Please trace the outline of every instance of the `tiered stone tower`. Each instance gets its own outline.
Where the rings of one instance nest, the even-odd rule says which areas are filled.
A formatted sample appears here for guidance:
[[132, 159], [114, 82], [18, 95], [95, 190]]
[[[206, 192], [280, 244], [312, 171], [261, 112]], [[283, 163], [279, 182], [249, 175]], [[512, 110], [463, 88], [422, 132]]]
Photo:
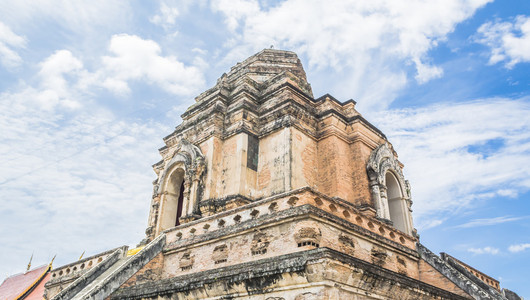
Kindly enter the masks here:
[[349, 100], [343, 103], [328, 95], [315, 99], [299, 59], [293, 52], [266, 49], [238, 64], [220, 78], [215, 86], [198, 96], [195, 103], [182, 115], [183, 121], [171, 134], [164, 138], [165, 146], [159, 150], [163, 159], [154, 165], [156, 176], [144, 247], [125, 254], [126, 248], [107, 253], [103, 261], [76, 279], [57, 294], [65, 280], [54, 278], [48, 286], [54, 299], [175, 299], [251, 299], [274, 300], [333, 299], [506, 299], [500, 292], [498, 282], [448, 255], [437, 256], [420, 244], [412, 222], [410, 187], [402, 172], [403, 166], [385, 135], [362, 117], [355, 109], [355, 101]]
[[410, 236], [413, 234], [408, 183], [404, 179], [397, 156], [383, 134], [360, 115], [355, 109], [355, 101], [340, 102], [328, 94], [314, 100], [304, 69], [295, 53], [267, 49], [238, 64], [220, 78], [216, 86], [197, 97], [196, 103], [182, 115], [183, 121], [174, 132], [164, 139], [166, 146], [159, 150], [163, 159], [153, 166], [157, 175], [148, 232], [150, 239], [179, 223], [184, 223], [288, 192], [291, 198], [307, 194], [320, 195], [335, 198], [359, 211], [363, 215], [374, 217]]

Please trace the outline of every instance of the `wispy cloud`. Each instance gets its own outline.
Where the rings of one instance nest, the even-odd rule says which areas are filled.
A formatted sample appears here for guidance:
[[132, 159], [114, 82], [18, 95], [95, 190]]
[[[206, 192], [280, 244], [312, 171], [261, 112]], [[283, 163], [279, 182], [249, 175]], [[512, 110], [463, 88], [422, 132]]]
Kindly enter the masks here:
[[[422, 224], [432, 219], [440, 219], [441, 214], [460, 212], [493, 197], [513, 197], [530, 189], [530, 165], [523, 163], [530, 160], [530, 118], [530, 106], [527, 98], [517, 100], [507, 99], [489, 99], [460, 103], [447, 103], [415, 109], [390, 110], [376, 114], [370, 119], [385, 132], [399, 154], [405, 166], [405, 175], [411, 181], [414, 214], [416, 223]], [[487, 223], [513, 221], [516, 217], [507, 216], [488, 221], [479, 219], [468, 226], [474, 226]]]
[[43, 0], [39, 1], [23, 0], [5, 0], [0, 8], [0, 14], [3, 20], [7, 24], [18, 24], [21, 28], [26, 23], [38, 24], [43, 21], [54, 22], [64, 30], [83, 34], [92, 33], [97, 30], [101, 30], [105, 27], [114, 29], [127, 23], [131, 14], [130, 2], [122, 0], [110, 1], [101, 0], [85, 1], [67, 1], [59, 3], [53, 0]]
[[425, 230], [436, 227], [442, 224], [446, 220], [444, 219], [427, 219], [425, 220], [421, 220], [421, 222], [420, 224], [416, 224], [416, 226], [421, 228], [421, 229]]
[[133, 245], [143, 238], [148, 208], [154, 174], [148, 164], [159, 159], [155, 149], [159, 148], [163, 134], [171, 131], [170, 127], [148, 119], [120, 118], [106, 106], [95, 100], [92, 90], [84, 88], [80, 83], [91, 75], [81, 60], [67, 50], [59, 50], [39, 63], [34, 85], [22, 84], [9, 91], [0, 94], [0, 133], [0, 216], [0, 235], [5, 239], [1, 250], [11, 255], [0, 257], [0, 264], [9, 274], [18, 270], [9, 268], [22, 263], [20, 256], [13, 257], [14, 253], [31, 253], [35, 251], [41, 262], [45, 262], [59, 252], [56, 262], [59, 265], [79, 256], [80, 252], [94, 253], [122, 244]]
[[499, 249], [492, 247], [486, 246], [488, 247], [478, 248], [468, 248], [467, 251], [476, 254], [490, 254], [495, 255], [499, 253], [500, 252]]
[[455, 228], [468, 228], [484, 226], [488, 226], [500, 224], [508, 222], [511, 222], [520, 220], [525, 218], [527, 217], [519, 217], [501, 216], [503, 217], [487, 218], [479, 219], [475, 219], [469, 222], [459, 225], [455, 226]]
[[506, 67], [511, 68], [518, 63], [525, 62], [530, 62], [530, 16], [519, 15], [511, 22], [504, 22], [498, 21], [485, 23], [478, 29], [476, 39], [478, 42], [490, 47], [491, 51], [489, 63], [493, 64], [506, 61]]
[[109, 50], [112, 54], [103, 57], [103, 67], [97, 74], [96, 81], [103, 80], [103, 86], [117, 93], [127, 93], [130, 91], [128, 82], [131, 81], [141, 80], [158, 85], [167, 91], [173, 94], [190, 96], [199, 92], [205, 83], [203, 71], [207, 66], [205, 62], [200, 59], [196, 61], [196, 65], [186, 65], [173, 56], [163, 56], [161, 48], [154, 40], [147, 40], [135, 35], [120, 34], [112, 36], [110, 43]]
[[273, 6], [261, 7], [256, 0], [239, 0], [237, 8], [231, 1], [213, 1], [212, 9], [224, 14], [227, 26], [231, 30], [237, 32], [226, 45], [231, 49], [227, 59], [231, 60], [240, 58], [272, 45], [276, 47], [290, 49], [308, 58], [310, 68], [317, 70], [330, 68], [331, 72], [326, 72], [326, 77], [337, 76], [327, 82], [339, 97], [355, 95], [363, 111], [383, 108], [391, 103], [399, 91], [405, 86], [412, 76], [405, 71], [410, 64], [415, 67], [414, 77], [419, 85], [443, 75], [442, 68], [434, 65], [428, 56], [428, 52], [446, 39], [447, 35], [452, 32], [457, 24], [472, 16], [475, 11], [490, 1], [486, 0], [472, 1], [450, 0], [441, 2], [397, 1], [334, 1], [332, 6], [322, 1], [292, 0], [284, 1]]
[[[19, 256], [13, 257], [14, 253], [24, 254], [36, 251], [42, 263], [58, 252], [57, 264], [65, 263], [79, 255], [83, 250], [93, 253], [122, 244], [136, 244], [142, 237], [146, 222], [138, 221], [146, 218], [153, 174], [146, 162], [156, 162], [158, 158], [154, 151], [160, 144], [160, 132], [166, 132], [170, 129], [156, 123], [142, 123], [118, 119], [110, 112], [102, 108], [91, 108], [90, 112], [78, 111], [66, 111], [57, 106], [52, 111], [33, 104], [33, 96], [41, 96], [36, 89], [10, 94], [1, 94], [0, 107], [2, 111], [0, 146], [1, 159], [0, 178], [0, 234], [4, 240], [1, 250], [12, 254], [0, 258], [1, 264], [6, 268], [22, 263]], [[16, 269], [3, 269], [13, 273]]]
[[25, 48], [26, 44], [26, 39], [23, 37], [16, 34], [4, 23], [0, 22], [0, 61], [5, 67], [12, 68], [18, 66], [22, 63], [22, 59], [20, 56], [13, 48]]
[[524, 243], [522, 244], [510, 245], [508, 249], [510, 252], [515, 253], [521, 252], [527, 250], [525, 249], [530, 249], [530, 243]]
[[149, 21], [155, 24], [162, 26], [166, 30], [172, 29], [176, 23], [177, 18], [180, 14], [179, 9], [176, 7], [171, 6], [164, 2], [161, 2], [158, 14], [155, 15], [150, 18]]

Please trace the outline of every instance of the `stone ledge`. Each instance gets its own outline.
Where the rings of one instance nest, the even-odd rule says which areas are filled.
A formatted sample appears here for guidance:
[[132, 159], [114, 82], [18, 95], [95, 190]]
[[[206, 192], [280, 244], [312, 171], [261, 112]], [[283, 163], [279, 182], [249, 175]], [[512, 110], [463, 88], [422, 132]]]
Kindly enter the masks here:
[[[293, 218], [306, 215], [311, 215], [325, 219], [353, 230], [377, 241], [384, 243], [417, 258], [418, 256], [417, 252], [406, 247], [396, 242], [383, 237], [348, 221], [338, 217], [312, 205], [306, 204], [304, 205], [295, 207], [259, 217], [255, 219], [244, 221], [237, 225], [232, 225], [210, 232], [193, 237], [181, 240], [167, 245], [164, 250], [165, 253], [173, 251], [183, 247], [216, 239], [225, 236], [230, 235], [249, 230], [256, 227], [274, 223]], [[168, 230], [164, 232], [167, 234], [174, 230]]]
[[97, 278], [102, 274], [122, 257], [127, 254], [120, 248], [115, 251], [99, 264], [91, 269], [73, 282], [69, 285], [63, 290], [53, 297], [52, 300], [72, 299], [76, 294], [83, 290], [83, 288]]
[[[286, 105], [299, 108], [297, 111], [308, 111], [313, 121], [318, 122], [331, 115], [335, 116], [347, 124], [352, 124], [358, 122], [362, 123], [376, 135], [386, 140], [386, 136], [376, 127], [361, 116], [362, 115], [347, 116], [336, 109], [331, 108], [321, 112], [315, 107], [324, 102], [321, 100], [316, 100], [289, 82], [285, 82], [277, 86], [272, 90], [261, 95], [253, 95], [253, 97], [260, 100], [254, 100], [255, 107], [248, 106], [249, 101], [244, 101], [234, 107], [230, 107], [233, 96], [224, 96], [214, 101], [201, 102], [191, 108], [182, 116], [185, 120], [170, 134], [163, 138], [167, 145], [159, 149], [161, 151], [169, 147], [169, 140], [184, 133], [188, 130], [194, 128], [197, 124], [209, 119], [212, 113], [217, 112], [225, 117], [240, 109], [239, 105], [245, 105], [245, 109], [247, 109], [258, 116], [259, 122], [262, 123], [259, 130], [255, 129], [257, 134], [261, 136], [267, 135], [278, 129], [274, 126], [265, 126], [263, 118], [268, 114], [273, 113], [279, 109], [284, 109]], [[287, 91], [297, 96], [301, 103], [292, 99], [286, 99], [282, 100], [270, 107], [262, 108], [262, 105], [268, 102], [269, 98], [273, 98], [278, 93]], [[221, 135], [221, 139], [226, 139], [238, 132], [239, 128], [235, 128], [227, 132], [223, 131]], [[312, 135], [317, 139], [320, 132], [316, 126], [312, 125], [314, 127]], [[201, 110], [208, 110], [208, 112], [191, 116], [192, 111]], [[222, 99], [223, 107], [219, 107], [217, 100]], [[334, 99], [342, 106], [352, 102], [341, 103]], [[302, 121], [294, 117], [294, 123]], [[212, 134], [209, 134], [201, 139], [207, 139]], [[292, 124], [285, 124], [279, 128], [282, 128]]]
[[453, 258], [445, 253], [441, 253], [441, 258], [448, 264], [454, 268], [477, 285], [482, 289], [487, 292], [491, 295], [500, 299], [504, 299], [500, 292], [496, 290], [492, 287], [484, 282], [466, 269], [458, 262]]
[[434, 295], [443, 299], [452, 299], [461, 300], [466, 298], [446, 291], [422, 282], [377, 266], [328, 248], [319, 248], [240, 264], [157, 281], [120, 289], [111, 295], [110, 299], [135, 299], [153, 297], [181, 292], [188, 293], [195, 289], [202, 288], [221, 281], [228, 286], [244, 283], [249, 295], [265, 293], [269, 291], [266, 287], [281, 279], [283, 273], [294, 273], [307, 277], [306, 271], [308, 266], [326, 261], [335, 261], [352, 266], [356, 269], [362, 270], [363, 277], [379, 278], [406, 289], [418, 290], [425, 294]]
[[[417, 259], [416, 245], [417, 239], [370, 217], [364, 216], [357, 210], [355, 205], [336, 197], [329, 197], [313, 190], [309, 187], [304, 187], [292, 191], [257, 200], [252, 203], [213, 215], [202, 218], [164, 231], [168, 236], [168, 245], [164, 252], [172, 252], [191, 243], [208, 241], [226, 234], [236, 234], [260, 226], [260, 222], [274, 222], [274, 220], [287, 220], [293, 217], [293, 207], [301, 207], [303, 204], [292, 206], [289, 202], [291, 198], [314, 198], [303, 205], [311, 207], [312, 217], [320, 218], [332, 223], [341, 225], [376, 241], [384, 243]], [[250, 212], [250, 209], [261, 210], [262, 214], [256, 219], [247, 214], [237, 223], [228, 221], [225, 226], [220, 227], [215, 223], [222, 219], [246, 212]], [[271, 202], [276, 202], [283, 208], [276, 212], [269, 211], [262, 213]], [[331, 206], [339, 205], [339, 211], [346, 210], [352, 214], [344, 217], [338, 212], [331, 212]], [[298, 213], [297, 218], [309, 214], [306, 210], [305, 213]], [[384, 234], [380, 231], [382, 225], [385, 230]], [[179, 240], [174, 241], [173, 233]], [[281, 211], [291, 211], [280, 215]], [[362, 224], [367, 226], [359, 225], [359, 218]], [[283, 214], [290, 214], [289, 217]], [[256, 220], [262, 220], [257, 223]], [[323, 204], [320, 199], [324, 200]]]
[[507, 300], [501, 294], [492, 294], [489, 290], [485, 290], [476, 284], [468, 278], [461, 272], [433, 253], [427, 248], [418, 242], [417, 245], [417, 249], [422, 259], [460, 288], [473, 297], [473, 298], [482, 300], [486, 299]]
[[[51, 279], [45, 284], [46, 288], [50, 288], [55, 286], [64, 284], [72, 282], [102, 262], [97, 262], [92, 266], [88, 266], [88, 262], [96, 259], [111, 255], [111, 254], [120, 249], [125, 252], [128, 250], [128, 246], [122, 246], [116, 248], [105, 251], [82, 259], [56, 268], [51, 271]], [[66, 274], [66, 270], [71, 268], [72, 271]], [[64, 271], [65, 275], [58, 275]], [[73, 270], [76, 266], [77, 270]]]

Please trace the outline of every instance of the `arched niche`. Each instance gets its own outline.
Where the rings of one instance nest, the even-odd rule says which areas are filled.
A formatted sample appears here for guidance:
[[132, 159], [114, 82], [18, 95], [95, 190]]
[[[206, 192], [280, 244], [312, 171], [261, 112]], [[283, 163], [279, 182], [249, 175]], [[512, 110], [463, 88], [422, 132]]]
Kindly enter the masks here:
[[401, 167], [389, 145], [385, 143], [373, 150], [367, 164], [367, 170], [372, 194], [373, 202], [377, 212], [377, 217], [391, 222], [395, 228], [408, 234], [412, 234], [413, 227], [412, 222], [411, 208], [410, 191], [409, 186], [402, 173]]
[[164, 170], [161, 172], [155, 188], [155, 195], [160, 195], [160, 204], [158, 214], [157, 234], [167, 229], [171, 228], [180, 224], [200, 217], [199, 203], [203, 185], [203, 179], [205, 171], [205, 162], [204, 157], [199, 148], [183, 139], [179, 143], [175, 151], [171, 160], [165, 164]]
[[180, 219], [182, 216], [184, 201], [185, 179], [185, 170], [181, 167], [175, 167], [173, 171], [167, 177], [167, 182], [165, 185], [165, 189], [163, 197], [162, 196], [164, 210], [160, 220], [160, 228], [163, 230], [180, 225]]
[[391, 220], [395, 228], [399, 230], [404, 232], [408, 232], [407, 217], [408, 219], [408, 209], [406, 205], [406, 202], [402, 193], [402, 189], [395, 175], [391, 171], [387, 171], [385, 176], [385, 180], [387, 195], [389, 214]]

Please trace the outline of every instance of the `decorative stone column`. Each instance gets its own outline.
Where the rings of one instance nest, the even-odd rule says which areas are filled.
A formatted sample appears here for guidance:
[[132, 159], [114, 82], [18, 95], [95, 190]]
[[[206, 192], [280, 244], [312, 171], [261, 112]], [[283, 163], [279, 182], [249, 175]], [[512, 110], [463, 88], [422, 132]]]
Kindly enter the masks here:
[[[159, 174], [153, 195], [159, 195], [164, 193], [167, 187], [163, 186], [163, 183], [167, 182], [167, 178], [176, 167], [178, 167], [184, 170], [184, 184], [182, 210], [182, 215], [179, 221], [182, 224], [200, 218], [200, 212], [198, 209], [200, 198], [202, 193], [201, 188], [204, 179], [204, 175], [206, 168], [205, 159], [200, 149], [183, 138], [179, 142], [170, 161], [166, 163], [162, 161], [154, 166], [160, 169], [164, 164], [163, 171], [156, 172]], [[160, 224], [160, 219], [163, 214], [164, 207], [161, 205], [155, 211], [151, 212], [150, 220], [153, 220], [153, 216], [157, 214]], [[159, 233], [166, 228], [158, 228], [162, 225], [155, 223], [154, 226], [158, 226], [155, 231]], [[159, 202], [163, 200], [163, 197], [159, 197]]]
[[374, 205], [377, 212], [377, 217], [382, 220], [392, 225], [389, 202], [387, 193], [386, 176], [387, 172], [391, 171], [398, 183], [402, 198], [398, 200], [400, 209], [403, 214], [404, 226], [403, 231], [408, 234], [412, 234], [414, 230], [412, 222], [410, 194], [410, 186], [404, 178], [401, 165], [398, 161], [394, 152], [389, 144], [385, 143], [373, 150], [367, 163], [367, 171], [370, 182], [371, 191]]
[[385, 219], [386, 220], [391, 220], [390, 216], [390, 212], [389, 208], [387, 192], [387, 187], [384, 185], [380, 184], [379, 187], [380, 192], [381, 212], [381, 218]]
[[384, 218], [384, 217], [383, 210], [384, 212], [383, 206], [381, 202], [381, 197], [380, 193], [379, 184], [376, 182], [371, 182], [371, 190], [372, 196], [376, 211], [376, 214], [378, 218]]

